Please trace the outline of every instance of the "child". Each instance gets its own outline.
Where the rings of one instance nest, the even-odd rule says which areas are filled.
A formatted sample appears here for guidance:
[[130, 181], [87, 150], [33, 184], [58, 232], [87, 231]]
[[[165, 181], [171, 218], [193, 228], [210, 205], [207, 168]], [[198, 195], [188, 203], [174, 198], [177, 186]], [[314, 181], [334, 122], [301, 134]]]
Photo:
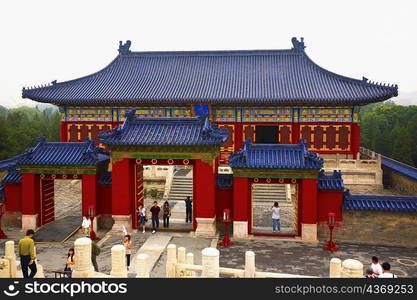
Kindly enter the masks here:
[[129, 235], [125, 235], [123, 244], [126, 250], [126, 262], [127, 270], [129, 270], [130, 265], [131, 251], [132, 245], [131, 240], [131, 236]]

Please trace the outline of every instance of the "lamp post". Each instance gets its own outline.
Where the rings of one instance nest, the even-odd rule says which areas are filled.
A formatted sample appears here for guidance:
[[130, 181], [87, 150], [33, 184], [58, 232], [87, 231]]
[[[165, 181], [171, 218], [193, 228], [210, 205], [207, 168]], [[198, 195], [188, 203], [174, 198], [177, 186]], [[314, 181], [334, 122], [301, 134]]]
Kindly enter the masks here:
[[6, 208], [4, 203], [0, 203], [0, 239], [4, 239], [8, 238], [6, 234], [5, 234], [1, 228], [1, 219], [5, 212], [5, 210]]
[[335, 219], [335, 213], [328, 213], [328, 225], [330, 232], [330, 236], [329, 240], [326, 245], [326, 246], [323, 247], [323, 250], [333, 252], [335, 252], [339, 250], [339, 248], [338, 248], [333, 240], [333, 230], [336, 224]]
[[96, 212], [96, 209], [94, 205], [90, 205], [88, 208], [88, 214], [90, 218], [91, 223], [90, 226], [91, 227], [90, 234], [90, 239], [94, 241], [99, 239], [95, 232], [94, 233], [93, 223]]
[[225, 233], [224, 237], [222, 241], [218, 243], [219, 246], [228, 247], [232, 246], [233, 244], [234, 243], [230, 240], [229, 229], [229, 225], [231, 222], [232, 221], [230, 217], [230, 209], [224, 209], [223, 212], [223, 218], [222, 220], [225, 225]]

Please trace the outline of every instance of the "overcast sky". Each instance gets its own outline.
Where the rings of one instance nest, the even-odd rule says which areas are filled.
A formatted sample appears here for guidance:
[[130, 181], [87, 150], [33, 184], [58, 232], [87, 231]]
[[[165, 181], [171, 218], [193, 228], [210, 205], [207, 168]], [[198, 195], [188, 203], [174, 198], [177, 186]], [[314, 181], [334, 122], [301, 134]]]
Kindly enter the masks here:
[[352, 1], [278, 1], [230, 1], [226, 0], [188, 1], [177, 0], [163, 1], [156, 0], [140, 1], [94, 1], [82, 0], [60, 1], [24, 0], [6, 1], [0, 0], [0, 105], [11, 107], [29, 103], [21, 99], [21, 87], [48, 83], [54, 80], [65, 81], [96, 72], [108, 64], [116, 56], [119, 40], [131, 39], [133, 51], [166, 50], [272, 49], [292, 48], [290, 40], [293, 36], [304, 37], [308, 55], [317, 63], [323, 67], [340, 74], [360, 79], [363, 75], [371, 80], [399, 84], [400, 98], [417, 92], [417, 16], [417, 1], [410, 0], [386, 1]]

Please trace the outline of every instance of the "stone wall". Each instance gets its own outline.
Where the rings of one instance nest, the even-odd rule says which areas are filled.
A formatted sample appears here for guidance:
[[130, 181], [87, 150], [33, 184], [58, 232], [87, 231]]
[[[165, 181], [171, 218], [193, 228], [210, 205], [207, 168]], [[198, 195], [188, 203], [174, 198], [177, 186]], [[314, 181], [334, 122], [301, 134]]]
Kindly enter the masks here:
[[384, 179], [389, 176], [389, 183], [392, 189], [393, 189], [403, 194], [405, 193], [409, 195], [417, 195], [417, 181], [410, 178], [399, 173], [394, 171], [388, 170], [384, 167]]
[[[355, 242], [359, 242], [384, 245], [394, 244], [404, 246], [417, 246], [417, 217], [417, 213], [407, 212], [362, 211], [349, 211], [343, 210], [343, 216], [344, 220], [342, 226], [335, 229], [334, 234], [336, 241]], [[327, 226], [321, 224], [318, 231], [319, 239], [323, 241], [327, 239], [329, 235]]]

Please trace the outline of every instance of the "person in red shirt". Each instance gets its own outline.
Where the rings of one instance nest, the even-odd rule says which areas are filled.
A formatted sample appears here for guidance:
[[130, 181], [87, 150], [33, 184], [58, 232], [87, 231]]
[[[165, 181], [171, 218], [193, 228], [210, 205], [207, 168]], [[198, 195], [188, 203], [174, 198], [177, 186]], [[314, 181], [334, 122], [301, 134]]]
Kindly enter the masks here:
[[153, 205], [150, 210], [152, 214], [152, 234], [154, 234], [156, 232], [156, 228], [159, 228], [159, 214], [161, 209], [160, 208], [157, 203], [157, 201], [154, 201]]

